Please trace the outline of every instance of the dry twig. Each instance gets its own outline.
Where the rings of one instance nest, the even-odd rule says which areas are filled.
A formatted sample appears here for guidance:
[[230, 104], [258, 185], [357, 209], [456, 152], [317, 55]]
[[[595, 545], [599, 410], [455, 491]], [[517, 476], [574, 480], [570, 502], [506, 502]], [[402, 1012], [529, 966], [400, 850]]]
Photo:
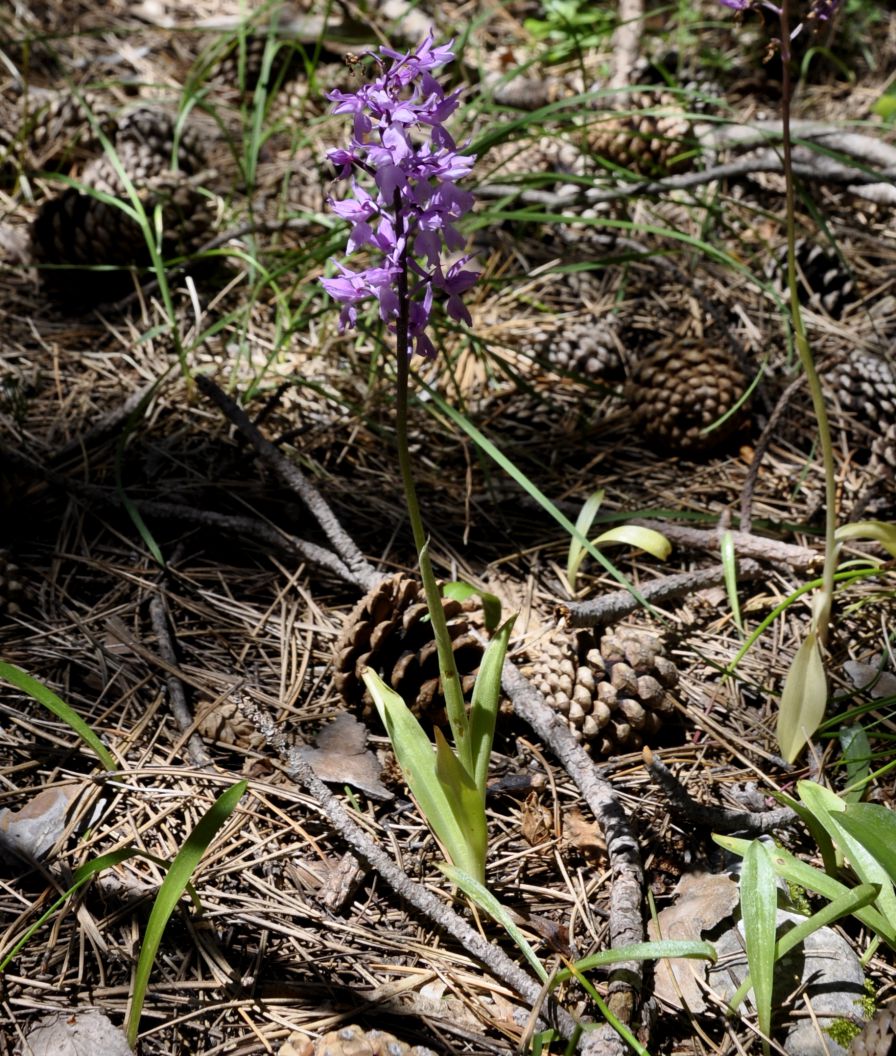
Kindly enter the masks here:
[[684, 786], [663, 763], [658, 755], [646, 747], [643, 752], [645, 765], [651, 777], [665, 791], [673, 810], [690, 823], [707, 827], [721, 833], [738, 833], [750, 836], [758, 836], [775, 831], [793, 822], [797, 816], [791, 808], [784, 807], [764, 812], [743, 811], [701, 804], [695, 801]]
[[209, 399], [213, 401], [287, 486], [300, 497], [317, 520], [339, 557], [351, 571], [361, 589], [366, 592], [384, 577], [367, 560], [341, 525], [329, 505], [317, 489], [308, 481], [295, 464], [290, 461], [264, 436], [243, 411], [214, 381], [203, 375], [196, 375], [197, 386]]
[[[621, 590], [582, 602], [562, 602], [558, 604], [559, 616], [566, 618], [573, 627], [596, 627], [611, 624], [639, 608], [641, 603], [629, 591]], [[717, 565], [707, 569], [701, 569], [668, 575], [638, 587], [640, 594], [649, 602], [661, 604], [676, 598], [687, 596], [697, 591], [724, 584], [724, 566]], [[754, 561], [746, 559], [739, 563], [738, 572], [741, 577], [749, 579], [759, 577], [762, 568]]]

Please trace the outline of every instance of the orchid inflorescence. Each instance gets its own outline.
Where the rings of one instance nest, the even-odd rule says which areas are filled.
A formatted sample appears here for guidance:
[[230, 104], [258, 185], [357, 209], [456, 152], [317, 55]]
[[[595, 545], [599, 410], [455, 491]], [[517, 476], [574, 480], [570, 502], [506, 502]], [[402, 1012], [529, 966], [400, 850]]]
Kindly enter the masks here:
[[[843, 0], [811, 0], [804, 22], [800, 22], [790, 33], [790, 40], [796, 39], [806, 24], [811, 25], [829, 21], [833, 17]], [[739, 13], [751, 10], [768, 10], [780, 19], [782, 12], [781, 6], [769, 0], [720, 0], [721, 4]]]
[[[472, 208], [473, 196], [457, 187], [457, 181], [470, 173], [476, 156], [462, 154], [444, 124], [457, 107], [460, 91], [447, 94], [430, 72], [454, 58], [450, 43], [434, 47], [431, 32], [415, 51], [403, 54], [386, 47], [370, 55], [379, 70], [379, 78], [361, 85], [356, 92], [331, 91], [327, 96], [335, 104], [334, 113], [353, 114], [353, 134], [349, 148], [330, 151], [327, 158], [338, 168], [340, 178], [352, 178], [352, 194], [342, 200], [328, 199], [333, 211], [352, 225], [347, 247], [349, 253], [366, 246], [380, 256], [379, 261], [357, 272], [336, 261], [339, 277], [322, 279], [325, 290], [342, 305], [340, 329], [357, 325], [357, 305], [371, 298], [378, 299], [381, 318], [394, 333], [405, 331], [408, 349], [431, 358], [436, 352], [426, 332], [436, 290], [446, 297], [446, 310], [451, 318], [470, 324], [470, 316], [460, 297], [477, 279], [479, 273], [466, 269], [467, 255], [443, 269], [441, 257], [443, 244], [451, 252], [461, 251], [465, 244], [454, 223]], [[373, 178], [371, 191], [358, 182], [363, 173]]]

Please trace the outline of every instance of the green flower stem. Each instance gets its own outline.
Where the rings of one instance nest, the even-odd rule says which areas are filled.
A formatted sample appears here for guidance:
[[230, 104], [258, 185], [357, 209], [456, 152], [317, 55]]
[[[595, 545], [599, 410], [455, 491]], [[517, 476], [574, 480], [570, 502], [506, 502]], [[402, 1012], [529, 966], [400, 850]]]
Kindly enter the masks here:
[[[428, 544], [416, 492], [408, 440], [408, 399], [410, 364], [407, 245], [402, 255], [402, 267], [398, 281], [399, 313], [396, 332], [397, 358], [396, 417], [396, 438], [399, 464], [405, 495], [407, 509], [412, 528], [426, 600], [437, 648], [442, 687], [446, 703], [446, 711], [460, 761], [470, 775], [474, 772], [468, 720], [463, 695], [440, 592], [431, 564]], [[395, 191], [395, 227], [397, 238], [401, 239], [403, 235], [400, 195]]]
[[790, 96], [789, 0], [782, 0], [780, 17], [782, 73], [782, 133], [783, 165], [786, 187], [786, 217], [788, 280], [793, 327], [797, 351], [806, 377], [818, 426], [822, 461], [825, 479], [825, 550], [821, 591], [813, 611], [813, 621], [821, 645], [825, 644], [831, 613], [837, 557], [835, 534], [837, 525], [837, 505], [834, 453], [829, 421], [819, 378], [809, 344], [798, 297], [795, 252], [795, 193], [792, 160]]

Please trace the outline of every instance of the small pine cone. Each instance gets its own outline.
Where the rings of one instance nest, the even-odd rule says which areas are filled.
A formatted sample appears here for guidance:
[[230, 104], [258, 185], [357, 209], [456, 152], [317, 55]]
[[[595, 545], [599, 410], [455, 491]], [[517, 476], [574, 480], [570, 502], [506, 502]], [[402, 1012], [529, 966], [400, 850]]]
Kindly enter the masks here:
[[656, 734], [662, 725], [662, 716], [672, 710], [673, 702], [668, 692], [677, 682], [677, 669], [666, 656], [661, 641], [647, 632], [632, 628], [622, 628], [603, 636], [598, 647], [592, 634], [586, 631], [556, 632], [544, 647], [542, 653], [527, 673], [548, 703], [563, 715], [573, 734], [589, 752], [604, 756], [637, 749]]
[[0, 616], [7, 615], [14, 615], [20, 611], [24, 593], [24, 580], [18, 567], [14, 562], [7, 550], [0, 549]]
[[[855, 286], [852, 278], [836, 254], [804, 238], [799, 238], [795, 244], [798, 295], [800, 302], [817, 312], [823, 312], [835, 319], [839, 319], [847, 306], [856, 300]], [[772, 258], [767, 274], [785, 303], [789, 300], [787, 285], [787, 248], [785, 244]]]
[[331, 1032], [318, 1039], [312, 1039], [298, 1032], [292, 1034], [279, 1050], [278, 1056], [435, 1056], [432, 1050], [422, 1046], [410, 1046], [388, 1033], [377, 1030], [364, 1031], [359, 1025], [350, 1025]]
[[[402, 573], [384, 580], [370, 591], [347, 617], [335, 648], [335, 686], [350, 707], [360, 708], [366, 718], [374, 711], [373, 702], [360, 677], [366, 667], [376, 671], [390, 687], [399, 693], [414, 713], [440, 726], [445, 724], [444, 698], [441, 692], [438, 657], [422, 586]], [[471, 620], [477, 603], [443, 599], [455, 660], [465, 693], [472, 689], [482, 656], [482, 645], [471, 632]]]
[[896, 1003], [892, 1003], [878, 1010], [860, 1033], [854, 1037], [848, 1050], [848, 1056], [896, 1056]]
[[616, 331], [603, 317], [590, 312], [577, 317], [555, 319], [552, 325], [537, 328], [519, 349], [523, 354], [547, 363], [558, 371], [588, 379], [614, 380], [622, 376], [622, 364]]
[[657, 449], [689, 454], [705, 453], [727, 441], [738, 429], [746, 414], [745, 405], [710, 432], [703, 431], [736, 406], [747, 390], [749, 380], [729, 352], [701, 341], [683, 338], [675, 340], [664, 339], [646, 350], [645, 354], [634, 361], [625, 389], [625, 395], [631, 405], [634, 427]]
[[690, 166], [693, 154], [692, 127], [678, 99], [666, 92], [642, 92], [629, 97], [625, 105], [625, 112], [595, 125], [589, 130], [588, 143], [590, 152], [599, 158], [648, 177], [655, 177], [682, 171]]
[[881, 432], [885, 432], [889, 426], [896, 422], [896, 368], [890, 360], [884, 356], [863, 352], [851, 352], [828, 373], [827, 377], [842, 407], [856, 416], [859, 421]]

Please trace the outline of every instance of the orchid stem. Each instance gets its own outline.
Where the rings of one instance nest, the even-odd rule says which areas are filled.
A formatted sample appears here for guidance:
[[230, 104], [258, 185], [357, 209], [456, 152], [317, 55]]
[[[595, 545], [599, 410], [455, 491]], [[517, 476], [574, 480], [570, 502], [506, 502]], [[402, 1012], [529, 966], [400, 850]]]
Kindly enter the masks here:
[[[473, 774], [472, 748], [465, 704], [440, 591], [431, 564], [429, 548], [416, 491], [408, 440], [408, 412], [410, 363], [408, 271], [406, 246], [402, 254], [402, 267], [397, 281], [398, 317], [396, 330], [397, 372], [396, 403], [396, 437], [399, 465], [429, 614], [437, 647], [442, 686], [448, 719], [459, 758], [468, 773]], [[400, 194], [396, 190], [394, 202], [396, 236], [401, 239], [404, 233]]]
[[782, 133], [783, 165], [786, 187], [786, 220], [788, 283], [795, 342], [802, 368], [806, 376], [818, 427], [825, 480], [825, 550], [821, 590], [813, 611], [813, 622], [820, 644], [825, 645], [831, 613], [837, 557], [835, 534], [837, 525], [837, 502], [835, 464], [830, 426], [820, 381], [810, 347], [801, 311], [797, 285], [795, 241], [795, 191], [792, 161], [791, 126], [791, 98], [789, 12], [789, 0], [782, 0], [780, 13], [782, 76]]

